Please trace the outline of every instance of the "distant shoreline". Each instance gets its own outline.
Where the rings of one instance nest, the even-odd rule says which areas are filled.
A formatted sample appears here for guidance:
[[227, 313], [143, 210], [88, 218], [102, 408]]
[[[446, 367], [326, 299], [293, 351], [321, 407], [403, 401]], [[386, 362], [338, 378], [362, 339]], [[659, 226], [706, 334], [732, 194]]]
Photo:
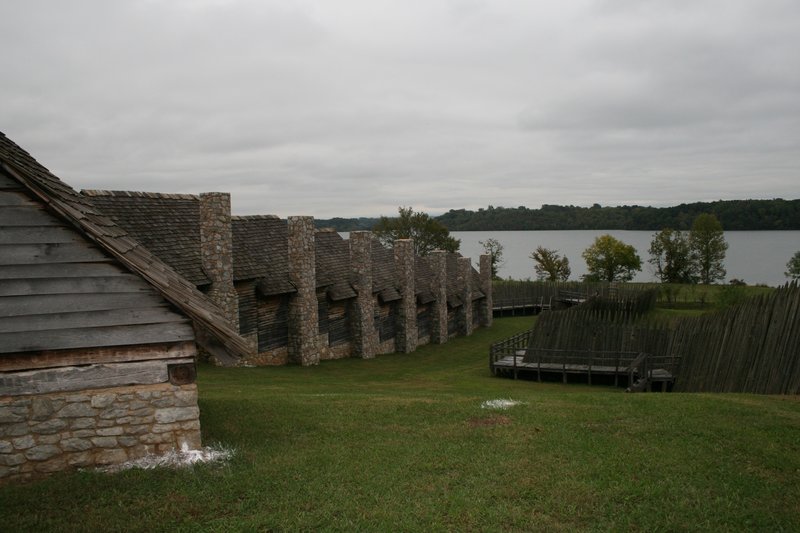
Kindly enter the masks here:
[[[723, 200], [712, 202], [698, 202], [669, 207], [620, 206], [614, 207], [603, 207], [597, 204], [591, 207], [545, 205], [535, 210], [523, 206], [512, 208], [490, 206], [476, 211], [463, 209], [453, 210], [435, 218], [451, 231], [541, 231], [602, 230], [657, 231], [667, 227], [679, 230], [688, 230], [695, 217], [702, 213], [714, 213], [726, 231], [767, 231], [800, 230], [800, 199], [788, 200], [775, 199], [771, 200]], [[317, 219], [316, 227], [329, 227], [341, 232], [371, 229], [381, 218], [375, 217]]]

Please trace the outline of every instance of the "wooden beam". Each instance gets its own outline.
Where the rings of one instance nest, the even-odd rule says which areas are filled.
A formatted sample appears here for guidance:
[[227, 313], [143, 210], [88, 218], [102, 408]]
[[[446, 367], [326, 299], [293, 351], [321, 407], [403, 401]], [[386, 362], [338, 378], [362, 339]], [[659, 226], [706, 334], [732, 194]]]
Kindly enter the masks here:
[[0, 190], [0, 207], [24, 206], [37, 207], [37, 204], [26, 194], [21, 190]]
[[127, 275], [128, 273], [115, 263], [111, 261], [107, 262], [66, 263], [58, 264], [16, 265], [0, 265], [0, 280], [27, 279], [61, 277], [85, 277]]
[[17, 181], [13, 179], [4, 172], [0, 171], [0, 189], [12, 190], [17, 189], [21, 189], [22, 187]]
[[163, 304], [163, 299], [154, 291], [147, 293], [142, 292], [132, 293], [98, 294], [77, 294], [17, 296], [0, 297], [0, 316], [17, 316], [86, 311], [149, 307], [155, 307]]
[[34, 244], [57, 243], [77, 243], [86, 241], [78, 233], [65, 226], [15, 226], [0, 228], [0, 244]]
[[167, 360], [121, 363], [97, 364], [86, 366], [11, 372], [0, 374], [0, 392], [5, 395], [17, 396], [102, 388], [136, 385], [144, 385], [168, 382], [168, 373], [167, 364], [193, 363], [192, 359]]
[[20, 206], [6, 206], [0, 208], [0, 226], [39, 226], [43, 225], [58, 226], [64, 226], [63, 222], [47, 212], [42, 207]]
[[143, 324], [152, 324], [170, 322], [185, 322], [187, 317], [172, 310], [165, 301], [162, 306], [156, 306], [137, 308], [76, 312], [54, 313], [5, 317], [0, 317], [0, 333], [44, 331], [48, 330]]
[[170, 323], [67, 329], [40, 331], [34, 334], [30, 332], [20, 332], [0, 333], [0, 353], [15, 353], [19, 352], [88, 347], [132, 345], [179, 341], [194, 340], [194, 332], [190, 320], [183, 322], [174, 322]]
[[43, 278], [7, 280], [0, 287], [0, 296], [21, 296], [67, 294], [93, 294], [153, 292], [153, 288], [139, 277], [131, 274], [106, 277], [96, 277], [74, 278], [76, 277], [41, 279]]
[[113, 363], [162, 359], [193, 358], [197, 357], [197, 349], [194, 341], [184, 341], [175, 343], [163, 343], [129, 346], [97, 347], [68, 350], [56, 350], [0, 355], [0, 372], [81, 365], [105, 363]]
[[52, 263], [61, 263], [103, 261], [109, 261], [110, 259], [87, 241], [76, 243], [12, 244], [0, 244], [0, 255], [5, 265], [22, 265]]

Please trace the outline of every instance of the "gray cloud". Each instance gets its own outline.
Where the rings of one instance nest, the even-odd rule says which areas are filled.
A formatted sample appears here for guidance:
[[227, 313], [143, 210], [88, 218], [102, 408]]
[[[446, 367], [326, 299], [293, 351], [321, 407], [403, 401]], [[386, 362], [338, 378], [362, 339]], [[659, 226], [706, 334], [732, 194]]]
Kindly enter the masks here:
[[797, 197], [800, 127], [800, 74], [794, 66], [800, 43], [800, 5], [788, 0], [629, 1], [618, 0], [553, 3], [440, 0], [422, 3], [382, 0], [266, 2], [226, 0], [159, 2], [150, 0], [61, 2], [32, 0], [0, 6], [0, 38], [5, 52], [0, 58], [0, 129], [76, 188], [155, 190], [170, 192], [231, 191], [237, 213], [311, 214], [319, 217], [391, 214], [402, 204], [436, 213], [452, 208], [553, 203], [610, 205], [632, 203], [660, 205], [721, 198]]

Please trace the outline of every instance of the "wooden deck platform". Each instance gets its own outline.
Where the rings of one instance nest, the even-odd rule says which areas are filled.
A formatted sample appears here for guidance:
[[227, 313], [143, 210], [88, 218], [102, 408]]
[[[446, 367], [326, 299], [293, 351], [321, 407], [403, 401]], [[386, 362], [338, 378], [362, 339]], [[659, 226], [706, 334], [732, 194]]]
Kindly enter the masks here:
[[497, 316], [505, 316], [509, 314], [513, 316], [517, 315], [538, 314], [539, 312], [552, 310], [553, 306], [553, 302], [552, 298], [547, 298], [541, 297], [532, 301], [525, 299], [505, 299], [493, 302], [493, 313]]
[[560, 378], [564, 384], [568, 382], [570, 376], [580, 376], [582, 381], [591, 385], [593, 379], [618, 386], [627, 386], [628, 390], [635, 391], [659, 389], [665, 391], [670, 389], [675, 379], [672, 369], [676, 367], [675, 360], [663, 360], [644, 353], [577, 350], [533, 349], [525, 347], [526, 334], [521, 334], [511, 339], [503, 346], [498, 346], [490, 353], [490, 369], [495, 376], [508, 376], [513, 378], [534, 376], [539, 381], [556, 379]]

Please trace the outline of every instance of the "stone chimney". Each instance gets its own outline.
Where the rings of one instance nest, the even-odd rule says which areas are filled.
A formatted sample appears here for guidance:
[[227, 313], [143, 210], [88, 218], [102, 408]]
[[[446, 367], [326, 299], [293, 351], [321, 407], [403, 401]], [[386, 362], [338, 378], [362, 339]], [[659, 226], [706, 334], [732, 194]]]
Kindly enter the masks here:
[[398, 308], [397, 331], [395, 340], [397, 352], [410, 353], [416, 350], [418, 337], [417, 324], [415, 274], [415, 257], [412, 239], [402, 239], [394, 241], [394, 255], [397, 272], [400, 284], [399, 290], [401, 297]]
[[200, 235], [202, 268], [211, 281], [207, 295], [222, 311], [237, 331], [239, 327], [238, 306], [238, 300], [233, 281], [232, 235], [230, 195], [227, 193], [212, 192], [200, 194], [199, 200], [200, 222]]
[[480, 288], [486, 297], [482, 301], [480, 307], [480, 322], [483, 327], [491, 327], [493, 322], [492, 273], [491, 265], [492, 255], [480, 255]]
[[448, 338], [448, 316], [447, 293], [447, 252], [442, 250], [436, 250], [430, 253], [430, 263], [433, 274], [433, 284], [432, 289], [435, 299], [433, 303], [432, 322], [431, 343], [436, 344], [442, 344], [447, 342]]
[[373, 292], [372, 259], [371, 253], [372, 241], [372, 233], [368, 231], [352, 231], [349, 236], [351, 269], [354, 289], [357, 295], [353, 303], [353, 311], [352, 324], [354, 356], [366, 359], [374, 358], [377, 352], [378, 344], [378, 338], [374, 323], [375, 303]]
[[288, 332], [289, 336], [288, 351], [289, 360], [304, 366], [319, 364], [318, 334], [319, 328], [318, 307], [316, 292], [315, 253], [315, 242], [313, 216], [289, 216], [288, 221], [288, 255], [289, 277], [297, 292], [290, 298], [288, 314]]
[[472, 287], [472, 279], [471, 281], [472, 272], [471, 259], [467, 257], [458, 257], [458, 278], [459, 296], [462, 301], [462, 305], [459, 309], [459, 314], [458, 321], [461, 334], [467, 336], [472, 334], [473, 326]]

